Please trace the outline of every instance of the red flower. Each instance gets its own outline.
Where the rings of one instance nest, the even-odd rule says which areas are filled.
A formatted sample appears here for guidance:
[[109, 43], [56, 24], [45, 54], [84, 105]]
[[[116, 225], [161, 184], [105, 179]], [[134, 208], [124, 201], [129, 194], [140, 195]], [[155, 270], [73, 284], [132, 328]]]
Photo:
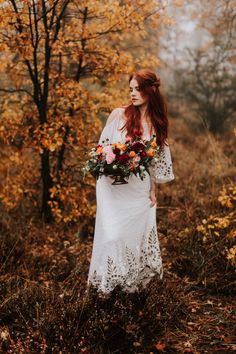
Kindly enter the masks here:
[[122, 164], [124, 164], [124, 165], [128, 163], [129, 159], [129, 155], [127, 154], [123, 154], [119, 156], [117, 156], [117, 160]]
[[116, 147], [116, 148], [113, 149], [113, 153], [118, 156], [120, 155], [120, 151], [122, 151], [120, 149]]
[[144, 144], [143, 144], [139, 142], [135, 142], [132, 146], [132, 150], [136, 152], [137, 154], [139, 151], [143, 151], [145, 148]]
[[147, 155], [145, 151], [142, 151], [141, 153], [141, 157], [146, 157]]

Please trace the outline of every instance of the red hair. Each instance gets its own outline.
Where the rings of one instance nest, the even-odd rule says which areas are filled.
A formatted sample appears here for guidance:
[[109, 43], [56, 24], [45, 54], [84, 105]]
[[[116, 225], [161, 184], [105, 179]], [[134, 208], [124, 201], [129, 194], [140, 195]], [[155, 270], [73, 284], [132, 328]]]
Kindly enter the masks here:
[[[130, 75], [129, 82], [134, 78], [138, 83], [140, 91], [142, 97], [147, 97], [147, 113], [150, 120], [155, 133], [157, 142], [162, 148], [167, 139], [168, 135], [168, 128], [167, 107], [164, 98], [159, 90], [160, 80], [153, 71], [147, 69], [143, 69]], [[126, 119], [126, 123], [122, 128], [122, 130], [126, 129], [128, 135], [131, 139], [143, 132], [143, 129], [141, 123], [141, 119], [140, 112], [139, 108], [132, 103], [126, 106], [124, 114]]]

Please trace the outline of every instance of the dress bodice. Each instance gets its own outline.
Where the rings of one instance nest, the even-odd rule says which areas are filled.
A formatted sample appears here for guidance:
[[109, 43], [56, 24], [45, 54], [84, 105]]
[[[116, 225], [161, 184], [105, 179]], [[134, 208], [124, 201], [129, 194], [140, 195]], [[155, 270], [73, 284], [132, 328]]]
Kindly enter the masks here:
[[[117, 129], [115, 129], [113, 139], [114, 142], [125, 142], [126, 138], [125, 136], [127, 132], [119, 130], [123, 127], [123, 126], [125, 123], [124, 117], [122, 113], [122, 111], [118, 119]], [[143, 139], [149, 140], [152, 136], [152, 131], [150, 134], [148, 123], [144, 122], [142, 123], [143, 131]]]
[[[109, 139], [109, 143], [116, 143], [118, 142], [123, 143], [127, 140], [126, 137], [126, 132], [125, 130], [121, 131], [121, 129], [124, 125], [125, 124], [124, 113], [124, 108], [118, 108], [113, 110], [110, 116], [112, 117], [111, 123], [107, 124], [104, 128], [99, 141], [99, 144], [102, 144], [103, 140], [107, 139], [108, 138]], [[143, 139], [149, 140], [152, 136], [152, 132], [150, 132], [147, 122], [145, 122], [141, 125], [143, 125]]]

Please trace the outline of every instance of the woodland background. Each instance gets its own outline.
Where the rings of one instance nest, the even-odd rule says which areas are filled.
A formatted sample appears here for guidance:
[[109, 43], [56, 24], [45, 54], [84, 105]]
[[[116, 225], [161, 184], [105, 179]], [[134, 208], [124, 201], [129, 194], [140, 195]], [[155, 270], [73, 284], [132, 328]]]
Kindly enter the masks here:
[[[0, 154], [1, 158], [0, 171], [0, 228], [1, 232], [0, 253], [0, 329], [1, 353], [141, 353], [231, 353], [236, 349], [233, 339], [236, 252], [235, 207], [236, 196], [235, 175], [235, 88], [235, 34], [236, 0], [179, 1], [141, 0], [81, 0], [0, 0]], [[144, 67], [153, 68], [161, 78], [163, 92], [168, 100], [170, 127], [169, 135], [175, 178], [170, 184], [158, 185], [157, 223], [164, 264], [164, 281], [154, 278], [148, 287], [139, 293], [127, 295], [117, 288], [108, 300], [97, 299], [95, 291], [86, 292], [86, 283], [92, 245], [95, 213], [95, 181], [89, 177], [84, 180], [81, 170], [86, 159], [86, 153], [97, 141], [105, 120], [112, 109], [129, 102], [128, 76], [132, 71]]]

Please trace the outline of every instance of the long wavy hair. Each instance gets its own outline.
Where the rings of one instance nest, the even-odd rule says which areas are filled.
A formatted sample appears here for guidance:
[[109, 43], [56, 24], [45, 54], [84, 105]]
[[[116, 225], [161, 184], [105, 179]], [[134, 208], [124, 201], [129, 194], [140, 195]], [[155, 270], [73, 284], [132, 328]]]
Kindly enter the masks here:
[[[134, 79], [138, 82], [140, 93], [142, 97], [147, 97], [147, 114], [150, 119], [158, 144], [163, 148], [165, 143], [167, 142], [168, 134], [168, 128], [169, 124], [167, 114], [167, 107], [164, 98], [159, 89], [160, 85], [160, 80], [157, 76], [152, 70], [147, 69], [143, 69], [138, 71], [131, 74], [129, 78], [129, 84], [132, 79]], [[125, 107], [124, 115], [126, 121], [124, 125], [120, 130], [127, 130], [126, 136], [133, 139], [135, 135], [139, 135], [143, 133], [143, 128], [142, 128], [140, 111], [138, 107], [131, 103]]]

